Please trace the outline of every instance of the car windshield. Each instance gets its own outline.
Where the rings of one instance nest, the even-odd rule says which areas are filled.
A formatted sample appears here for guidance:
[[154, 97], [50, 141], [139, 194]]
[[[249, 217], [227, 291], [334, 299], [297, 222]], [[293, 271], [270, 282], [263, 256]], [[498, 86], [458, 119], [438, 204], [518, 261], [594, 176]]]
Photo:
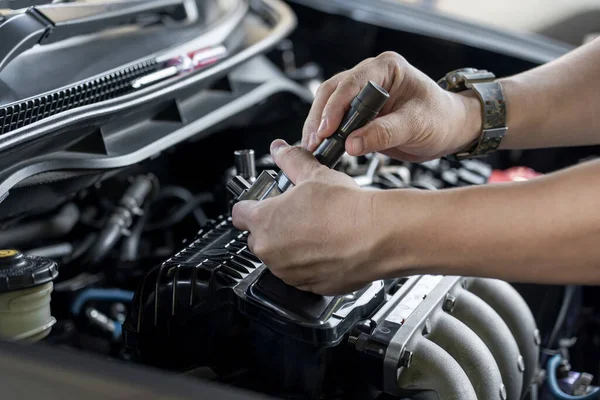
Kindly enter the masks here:
[[435, 10], [444, 14], [485, 25], [508, 30], [539, 34], [574, 45], [578, 45], [590, 40], [600, 34], [600, 2], [596, 0], [515, 0], [492, 1], [470, 0], [388, 0], [422, 8]]

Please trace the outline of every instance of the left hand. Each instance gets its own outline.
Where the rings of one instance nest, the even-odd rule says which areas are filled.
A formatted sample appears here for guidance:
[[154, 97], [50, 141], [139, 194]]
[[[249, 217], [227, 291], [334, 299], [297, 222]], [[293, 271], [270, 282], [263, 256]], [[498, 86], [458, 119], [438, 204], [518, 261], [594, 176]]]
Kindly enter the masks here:
[[372, 192], [361, 189], [351, 177], [321, 165], [310, 152], [300, 147], [293, 147], [281, 140], [275, 140], [271, 146], [271, 153], [276, 163], [296, 185], [280, 196], [260, 201], [243, 201], [236, 204], [232, 212], [233, 223], [239, 229], [250, 232], [248, 243], [250, 250], [261, 259], [274, 274], [285, 282], [300, 289], [324, 295], [344, 294], [361, 288], [369, 282], [378, 279], [371, 262], [377, 241], [372, 233], [374, 226], [372, 204]]

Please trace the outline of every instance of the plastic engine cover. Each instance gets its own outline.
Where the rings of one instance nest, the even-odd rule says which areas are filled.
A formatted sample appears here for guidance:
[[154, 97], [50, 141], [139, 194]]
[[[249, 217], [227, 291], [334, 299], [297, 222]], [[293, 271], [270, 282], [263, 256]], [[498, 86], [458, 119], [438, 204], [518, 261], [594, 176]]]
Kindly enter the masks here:
[[[227, 217], [210, 224], [185, 248], [147, 274], [136, 293], [133, 310], [125, 323], [124, 330], [127, 345], [138, 353], [147, 361], [163, 365], [184, 366], [201, 363], [213, 363], [215, 357], [222, 358], [223, 352], [230, 348], [234, 336], [245, 335], [243, 325], [250, 321], [295, 341], [316, 348], [334, 347], [340, 343], [358, 321], [367, 317], [385, 300], [384, 283], [377, 281], [354, 293], [342, 296], [326, 297], [303, 291], [287, 285], [268, 271], [262, 262], [247, 249], [247, 233], [236, 229]], [[218, 354], [210, 354], [212, 349]]]

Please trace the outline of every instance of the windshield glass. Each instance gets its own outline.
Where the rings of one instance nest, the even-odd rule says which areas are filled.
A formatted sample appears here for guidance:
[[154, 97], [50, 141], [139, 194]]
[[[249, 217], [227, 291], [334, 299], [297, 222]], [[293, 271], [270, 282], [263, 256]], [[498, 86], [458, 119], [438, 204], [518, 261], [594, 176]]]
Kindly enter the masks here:
[[428, 9], [432, 9], [448, 15], [492, 27], [508, 30], [540, 34], [558, 40], [577, 45], [589, 40], [600, 33], [600, 1], [596, 0], [511, 0], [493, 1], [471, 0], [389, 0]]

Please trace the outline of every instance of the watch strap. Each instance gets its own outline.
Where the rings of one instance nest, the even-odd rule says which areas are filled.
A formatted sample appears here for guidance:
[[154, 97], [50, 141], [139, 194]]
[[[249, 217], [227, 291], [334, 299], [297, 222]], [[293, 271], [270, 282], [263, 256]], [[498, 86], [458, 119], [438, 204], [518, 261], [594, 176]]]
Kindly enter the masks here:
[[501, 83], [495, 80], [494, 74], [484, 70], [478, 70], [470, 68], [454, 71], [448, 74], [437, 83], [443, 88], [453, 92], [458, 92], [471, 89], [475, 92], [482, 105], [482, 130], [481, 134], [476, 142], [466, 150], [456, 153], [446, 158], [461, 160], [461, 159], [483, 157], [497, 150], [499, 147], [507, 131], [506, 122], [506, 107], [503, 93]]

